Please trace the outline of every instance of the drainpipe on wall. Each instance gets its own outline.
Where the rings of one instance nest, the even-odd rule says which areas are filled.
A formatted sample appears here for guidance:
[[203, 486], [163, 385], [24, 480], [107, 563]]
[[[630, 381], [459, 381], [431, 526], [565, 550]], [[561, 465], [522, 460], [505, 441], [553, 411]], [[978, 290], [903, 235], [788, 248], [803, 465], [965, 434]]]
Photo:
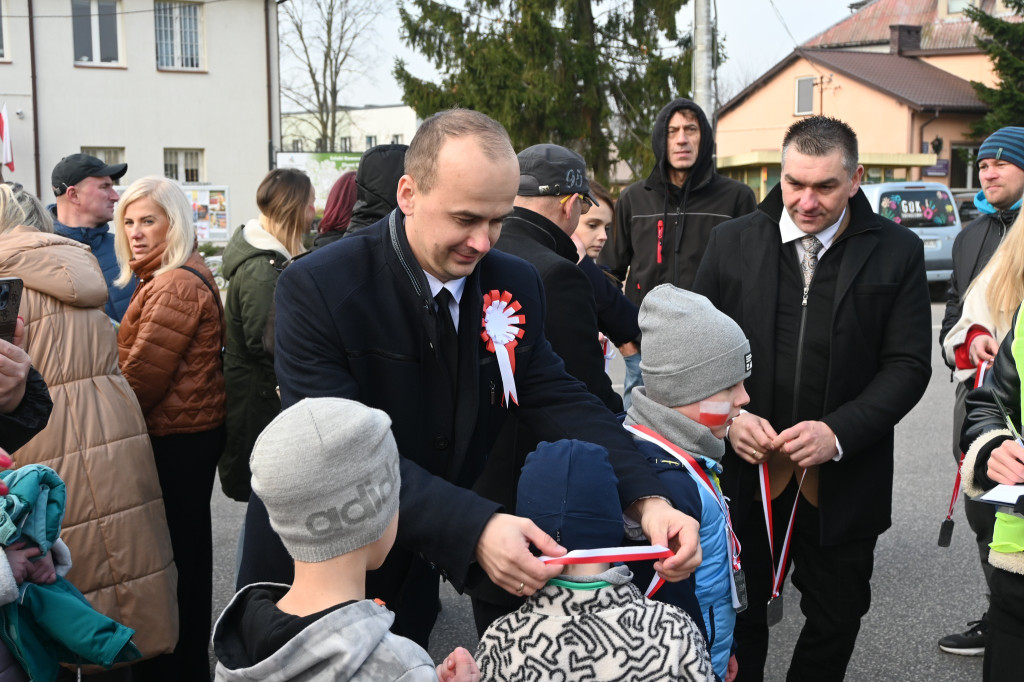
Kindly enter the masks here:
[[[268, 169], [271, 170], [275, 167], [274, 158], [273, 121], [273, 109], [272, 96], [273, 92], [272, 81], [271, 58], [270, 16], [271, 6], [271, 0], [265, 0], [265, 42], [267, 90], [268, 139]], [[276, 12], [276, 3], [273, 10]]]
[[40, 154], [39, 141], [39, 110], [37, 92], [36, 61], [34, 42], [34, 13], [33, 0], [28, 0], [28, 21], [30, 56], [30, 71], [33, 127], [33, 154], [35, 170], [35, 193], [37, 197], [42, 197], [41, 188]]
[[[936, 108], [933, 117], [921, 125], [919, 129], [919, 137], [918, 148], [919, 150], [923, 148], [923, 144], [925, 140], [924, 133], [924, 129], [930, 124], [939, 118], [940, 114], [940, 109]], [[917, 180], [921, 180], [921, 171], [919, 167], [915, 169], [918, 176]]]

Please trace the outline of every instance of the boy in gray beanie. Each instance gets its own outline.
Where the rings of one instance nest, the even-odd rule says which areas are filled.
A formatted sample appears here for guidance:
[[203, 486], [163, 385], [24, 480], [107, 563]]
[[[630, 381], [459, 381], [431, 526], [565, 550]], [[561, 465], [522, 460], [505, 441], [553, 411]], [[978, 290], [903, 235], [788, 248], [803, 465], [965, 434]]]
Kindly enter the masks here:
[[293, 586], [258, 582], [237, 593], [216, 623], [213, 646], [218, 660], [216, 680], [237, 682], [256, 679], [277, 682], [320, 679], [343, 680], [478, 680], [478, 670], [468, 651], [459, 647], [436, 670], [426, 651], [412, 641], [388, 632], [395, 616], [378, 600], [365, 599], [366, 572], [380, 567], [394, 543], [397, 535], [400, 479], [398, 451], [387, 414], [354, 401], [337, 398], [307, 398], [280, 413], [256, 440], [250, 461], [253, 490], [266, 505], [272, 526], [296, 564]]
[[[668, 489], [673, 506], [699, 520], [703, 561], [695, 574], [697, 596], [707, 633], [715, 633], [710, 651], [715, 673], [722, 680], [737, 666], [730, 652], [737, 611], [745, 608], [745, 584], [724, 498], [718, 484], [727, 427], [750, 400], [742, 383], [751, 373], [750, 345], [739, 326], [700, 295], [664, 283], [647, 294], [640, 307], [639, 321], [644, 341], [644, 355], [640, 366], [645, 385], [634, 389], [625, 425]], [[684, 583], [664, 585], [653, 597], [680, 606], [687, 601]], [[650, 579], [651, 570], [641, 564], [634, 567], [636, 583], [645, 586]]]

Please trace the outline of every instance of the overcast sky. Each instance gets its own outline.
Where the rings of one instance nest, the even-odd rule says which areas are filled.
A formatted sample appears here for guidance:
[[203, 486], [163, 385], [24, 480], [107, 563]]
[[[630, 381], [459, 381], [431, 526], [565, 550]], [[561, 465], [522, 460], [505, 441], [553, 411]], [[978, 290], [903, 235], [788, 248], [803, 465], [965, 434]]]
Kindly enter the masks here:
[[[790, 52], [795, 45], [768, 0], [714, 0], [717, 4], [719, 28], [725, 38], [728, 61], [719, 71], [719, 82], [723, 92], [734, 94]], [[379, 46], [377, 55], [371, 60], [375, 65], [363, 82], [351, 88], [343, 99], [344, 104], [359, 106], [370, 104], [395, 104], [401, 102], [401, 90], [390, 74], [395, 56], [405, 59], [413, 74], [422, 78], [433, 78], [435, 73], [427, 61], [404, 46], [398, 38], [399, 22], [397, 12], [393, 7], [378, 23], [375, 45]], [[816, 0], [813, 4], [803, 0], [773, 0], [796, 41], [802, 42], [849, 15], [850, 0]], [[679, 15], [679, 26], [688, 27], [692, 22], [692, 0]]]

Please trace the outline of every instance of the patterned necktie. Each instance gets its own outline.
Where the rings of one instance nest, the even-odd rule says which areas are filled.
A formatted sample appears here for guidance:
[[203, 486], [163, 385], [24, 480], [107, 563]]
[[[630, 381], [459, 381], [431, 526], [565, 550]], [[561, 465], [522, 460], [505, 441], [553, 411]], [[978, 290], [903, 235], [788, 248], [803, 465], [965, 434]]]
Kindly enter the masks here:
[[437, 313], [440, 325], [440, 350], [450, 376], [454, 388], [457, 380], [458, 356], [458, 337], [449, 305], [455, 299], [447, 288], [442, 288], [434, 298], [438, 307]]
[[816, 236], [812, 235], [806, 235], [800, 239], [804, 250], [803, 257], [801, 263], [801, 267], [805, 288], [810, 286], [818, 261], [817, 255], [823, 246]]

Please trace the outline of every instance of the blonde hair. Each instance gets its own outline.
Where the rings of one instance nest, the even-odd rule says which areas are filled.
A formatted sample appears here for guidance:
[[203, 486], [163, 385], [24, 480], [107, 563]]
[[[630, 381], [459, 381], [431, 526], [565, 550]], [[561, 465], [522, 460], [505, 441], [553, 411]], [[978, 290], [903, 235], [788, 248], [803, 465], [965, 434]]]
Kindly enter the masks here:
[[113, 284], [123, 286], [129, 282], [132, 276], [130, 265], [132, 254], [124, 223], [125, 210], [135, 201], [144, 198], [149, 198], [164, 212], [169, 221], [169, 226], [165, 240], [166, 246], [161, 262], [161, 267], [154, 272], [156, 276], [179, 267], [187, 261], [195, 247], [196, 235], [192, 209], [182, 189], [173, 181], [162, 177], [153, 176], [141, 178], [132, 183], [121, 196], [115, 212], [115, 250], [121, 273]]
[[[991, 315], [1000, 329], [1009, 329], [1014, 315], [1024, 299], [1024, 212], [1020, 212], [1001, 243], [974, 282], [982, 281], [982, 276], [987, 276], [989, 280], [986, 292], [986, 302]], [[973, 282], [968, 289], [968, 293], [974, 286]]]
[[263, 227], [272, 235], [289, 251], [288, 255], [294, 257], [304, 251], [302, 240], [303, 235], [310, 230], [310, 223], [307, 219], [307, 209], [312, 200], [314, 189], [309, 177], [300, 170], [279, 168], [269, 172], [258, 187], [256, 197], [257, 207], [264, 218]]
[[20, 205], [25, 214], [23, 224], [35, 228], [41, 232], [54, 233], [53, 219], [37, 197], [24, 189], [20, 183], [8, 183], [12, 190], [14, 198]]
[[0, 184], [0, 234], [5, 233], [24, 222], [25, 214], [15, 197], [11, 186], [4, 184]]

